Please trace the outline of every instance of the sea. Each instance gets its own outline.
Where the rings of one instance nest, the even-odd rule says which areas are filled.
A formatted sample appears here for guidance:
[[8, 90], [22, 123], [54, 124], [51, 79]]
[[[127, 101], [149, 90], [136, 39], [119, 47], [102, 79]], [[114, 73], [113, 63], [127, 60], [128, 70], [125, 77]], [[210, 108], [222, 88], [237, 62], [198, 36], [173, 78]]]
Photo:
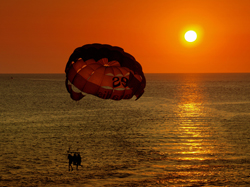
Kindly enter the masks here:
[[[186, 187], [211, 186], [250, 186], [250, 73], [225, 73], [223, 74], [145, 74], [147, 82], [144, 95], [138, 100], [134, 97], [129, 100], [118, 101], [103, 99], [90, 95], [77, 102], [72, 100], [65, 87], [65, 74], [0, 74], [0, 186], [4, 187], [15, 186], [60, 186], [113, 187], [182, 186]], [[82, 165], [77, 168], [73, 164], [73, 171], [69, 171], [68, 151], [79, 152], [82, 158]]]

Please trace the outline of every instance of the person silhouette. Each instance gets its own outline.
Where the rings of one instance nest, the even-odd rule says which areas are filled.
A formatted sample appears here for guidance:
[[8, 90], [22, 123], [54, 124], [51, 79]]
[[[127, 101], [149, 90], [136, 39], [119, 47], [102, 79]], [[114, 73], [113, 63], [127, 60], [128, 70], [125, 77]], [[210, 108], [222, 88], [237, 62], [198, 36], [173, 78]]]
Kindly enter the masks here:
[[82, 168], [81, 161], [81, 157], [79, 152], [76, 156], [76, 160], [77, 168], [78, 171], [78, 166], [81, 166]]
[[69, 153], [68, 152], [69, 165], [69, 171], [73, 171], [72, 163], [73, 161], [73, 156]]

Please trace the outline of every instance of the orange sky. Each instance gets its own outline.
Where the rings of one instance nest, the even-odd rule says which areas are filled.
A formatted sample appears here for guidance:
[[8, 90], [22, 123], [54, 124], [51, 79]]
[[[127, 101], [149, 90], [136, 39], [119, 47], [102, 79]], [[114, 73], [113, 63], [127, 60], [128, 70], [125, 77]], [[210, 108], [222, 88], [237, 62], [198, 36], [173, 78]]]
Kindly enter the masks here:
[[[133, 55], [142, 66], [144, 73], [202, 73], [225, 72], [250, 72], [250, 0], [124, 0], [12, 0], [0, 1], [0, 73], [63, 73], [67, 60], [75, 48], [89, 43], [105, 43], [122, 47], [125, 51]], [[188, 29], [193, 29], [197, 31], [198, 37], [196, 45], [188, 45], [183, 38], [184, 32]]]

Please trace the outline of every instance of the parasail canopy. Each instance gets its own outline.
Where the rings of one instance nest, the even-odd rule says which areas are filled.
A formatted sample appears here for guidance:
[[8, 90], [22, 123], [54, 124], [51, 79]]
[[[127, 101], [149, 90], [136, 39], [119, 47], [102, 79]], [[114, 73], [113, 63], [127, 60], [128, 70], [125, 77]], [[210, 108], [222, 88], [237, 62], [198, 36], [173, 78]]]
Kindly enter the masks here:
[[81, 99], [86, 95], [83, 93], [91, 94], [103, 99], [111, 99], [115, 100], [128, 99], [132, 98], [135, 95], [137, 99], [136, 100], [140, 98], [144, 92], [144, 89], [146, 85], [146, 81], [141, 65], [137, 62], [133, 56], [125, 52], [122, 48], [105, 44], [99, 44], [88, 44], [81, 47], [75, 49], [71, 55], [68, 61], [65, 69], [66, 77], [66, 87], [72, 99], [77, 101]]

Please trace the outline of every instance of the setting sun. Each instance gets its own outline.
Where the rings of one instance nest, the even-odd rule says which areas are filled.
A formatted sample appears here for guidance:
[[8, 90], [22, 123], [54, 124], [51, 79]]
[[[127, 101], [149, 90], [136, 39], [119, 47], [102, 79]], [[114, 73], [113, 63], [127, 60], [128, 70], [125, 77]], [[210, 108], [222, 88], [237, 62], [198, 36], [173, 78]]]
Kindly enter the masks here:
[[[143, 1], [124, 0], [114, 1], [80, 1], [76, 0], [70, 1], [39, 1], [10, 1], [1, 1], [0, 32], [0, 74], [11, 73], [64, 73], [64, 62], [76, 47], [80, 47], [86, 44], [98, 43], [121, 47], [127, 52], [133, 55], [141, 65], [144, 73], [215, 73], [250, 72], [250, 44], [250, 0], [220, 0], [211, 0], [207, 1], [193, 0], [188, 1], [182, 0], [175, 1], [171, 0]], [[84, 7], [84, 11], [71, 11], [79, 7]], [[128, 15], [128, 10], [132, 10]]]
[[185, 40], [188, 42], [193, 42], [197, 39], [197, 35], [195, 31], [191, 30], [190, 30], [186, 32], [184, 36]]

